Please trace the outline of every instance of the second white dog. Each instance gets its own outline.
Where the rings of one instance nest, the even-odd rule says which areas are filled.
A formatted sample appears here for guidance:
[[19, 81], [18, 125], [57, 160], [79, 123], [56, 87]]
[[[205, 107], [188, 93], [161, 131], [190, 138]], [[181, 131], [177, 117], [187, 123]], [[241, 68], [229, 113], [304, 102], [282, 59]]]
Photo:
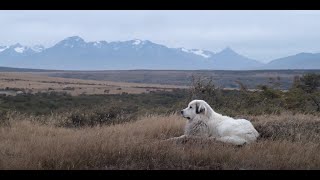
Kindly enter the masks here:
[[231, 143], [235, 145], [239, 145], [248, 144], [254, 142], [258, 138], [259, 134], [253, 126], [249, 120], [243, 119], [236, 119], [216, 113], [205, 101], [201, 100], [194, 100], [189, 103], [188, 107], [182, 110], [181, 113], [183, 117], [188, 119], [185, 129], [184, 135], [172, 139], [177, 139], [184, 138], [192, 136], [197, 137], [206, 137], [213, 138], [219, 141], [227, 143]]

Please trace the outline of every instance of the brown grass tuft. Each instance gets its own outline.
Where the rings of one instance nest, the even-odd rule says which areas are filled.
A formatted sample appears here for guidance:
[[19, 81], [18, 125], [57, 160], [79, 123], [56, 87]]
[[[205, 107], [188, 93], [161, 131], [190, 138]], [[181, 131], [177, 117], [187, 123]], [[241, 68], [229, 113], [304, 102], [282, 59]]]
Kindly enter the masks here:
[[146, 116], [137, 121], [117, 125], [88, 128], [72, 129], [57, 127], [52, 124], [41, 124], [29, 117], [16, 114], [11, 117], [9, 124], [0, 126], [0, 169], [320, 169], [320, 157], [318, 153], [320, 149], [320, 117], [309, 115], [285, 113], [281, 115], [257, 116], [248, 117], [261, 134], [261, 138], [256, 143], [239, 147], [212, 141], [203, 140], [199, 142], [189, 141], [183, 144], [160, 141], [172, 137], [182, 135], [185, 120], [175, 114], [168, 116]]

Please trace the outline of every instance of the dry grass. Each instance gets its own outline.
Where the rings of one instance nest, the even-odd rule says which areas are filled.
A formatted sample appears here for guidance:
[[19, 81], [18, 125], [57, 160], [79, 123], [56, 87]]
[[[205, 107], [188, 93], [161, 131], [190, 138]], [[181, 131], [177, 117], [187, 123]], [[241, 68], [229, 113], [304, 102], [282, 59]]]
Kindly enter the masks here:
[[[41, 124], [34, 122], [32, 117], [13, 114], [8, 124], [0, 126], [0, 169], [320, 169], [320, 157], [318, 153], [320, 149], [320, 117], [309, 115], [285, 113], [279, 116], [274, 115], [249, 117], [263, 136], [256, 143], [240, 147], [204, 140], [200, 142], [190, 141], [183, 144], [161, 141], [167, 138], [182, 135], [185, 122], [179, 115], [161, 116], [146, 116], [137, 121], [123, 124], [90, 128], [70, 129]], [[46, 118], [59, 118], [55, 116]]]
[[[123, 93], [136, 94], [147, 93], [151, 91], [172, 91], [172, 89], [187, 88], [186, 86], [165, 85], [155, 84], [132, 83], [118, 82], [107, 81], [89, 80], [73, 79], [69, 78], [49, 77], [45, 74], [41, 73], [12, 72], [0, 72], [0, 89], [5, 89], [6, 87], [23, 89], [32, 93], [53, 91], [60, 92], [66, 92], [74, 96], [82, 94], [119, 94]], [[50, 88], [51, 90], [47, 90]], [[66, 90], [71, 89], [73, 90]]]

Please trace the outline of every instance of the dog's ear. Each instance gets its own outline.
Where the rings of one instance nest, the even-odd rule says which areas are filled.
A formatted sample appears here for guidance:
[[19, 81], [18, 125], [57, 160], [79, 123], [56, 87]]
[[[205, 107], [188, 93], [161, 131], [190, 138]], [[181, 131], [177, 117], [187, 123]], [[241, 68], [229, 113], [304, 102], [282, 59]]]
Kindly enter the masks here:
[[196, 103], [196, 114], [201, 114], [199, 113], [205, 112], [205, 108], [203, 104]]

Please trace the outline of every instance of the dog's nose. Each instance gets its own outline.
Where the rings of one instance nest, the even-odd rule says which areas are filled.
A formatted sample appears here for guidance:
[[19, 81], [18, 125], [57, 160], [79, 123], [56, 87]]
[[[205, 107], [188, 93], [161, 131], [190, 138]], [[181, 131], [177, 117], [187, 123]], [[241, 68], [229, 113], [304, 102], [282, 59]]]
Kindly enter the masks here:
[[181, 114], [183, 114], [183, 110], [181, 110]]

